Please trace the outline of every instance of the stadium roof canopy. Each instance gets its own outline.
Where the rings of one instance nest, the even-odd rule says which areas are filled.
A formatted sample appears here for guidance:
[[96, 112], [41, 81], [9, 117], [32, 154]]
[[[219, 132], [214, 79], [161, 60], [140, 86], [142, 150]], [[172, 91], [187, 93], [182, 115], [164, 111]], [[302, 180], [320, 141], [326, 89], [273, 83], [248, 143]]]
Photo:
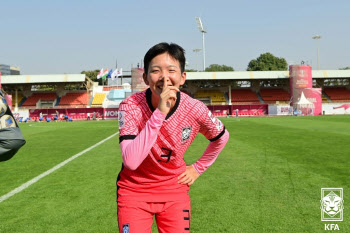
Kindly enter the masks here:
[[[289, 79], [289, 71], [234, 71], [232, 72], [187, 72], [187, 76], [186, 80], [242, 80], [246, 80], [275, 79]], [[318, 79], [341, 78], [350, 78], [350, 70], [312, 70], [312, 77]]]
[[85, 82], [86, 78], [85, 74], [56, 74], [54, 75], [9, 75], [1, 76], [1, 83], [2, 85], [11, 84], [37, 84], [35, 85], [42, 84], [47, 84], [68, 83], [78, 83]]
[[[247, 80], [278, 79], [289, 79], [289, 71], [235, 71], [231, 72], [187, 72], [187, 81], [206, 80]], [[51, 75], [7, 75], [1, 76], [1, 85], [30, 84], [34, 85], [47, 84], [70, 83], [81, 83], [86, 81], [87, 77], [83, 74], [55, 74]], [[350, 78], [350, 70], [313, 70], [312, 73], [313, 78], [317, 79]]]

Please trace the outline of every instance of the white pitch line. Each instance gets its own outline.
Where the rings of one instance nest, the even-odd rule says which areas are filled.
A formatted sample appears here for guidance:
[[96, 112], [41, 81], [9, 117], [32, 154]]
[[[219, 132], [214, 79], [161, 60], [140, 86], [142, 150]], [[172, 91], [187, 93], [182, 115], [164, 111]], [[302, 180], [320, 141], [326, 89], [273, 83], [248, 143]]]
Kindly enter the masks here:
[[91, 150], [100, 145], [111, 138], [119, 134], [119, 132], [116, 133], [106, 138], [90, 147], [82, 151], [75, 155], [64, 161], [47, 171], [43, 173], [29, 181], [25, 183], [6, 194], [0, 197], [0, 203], [11, 197], [16, 194], [27, 188], [31, 185], [60, 168], [62, 167], [71, 161], [77, 158], [87, 152]]

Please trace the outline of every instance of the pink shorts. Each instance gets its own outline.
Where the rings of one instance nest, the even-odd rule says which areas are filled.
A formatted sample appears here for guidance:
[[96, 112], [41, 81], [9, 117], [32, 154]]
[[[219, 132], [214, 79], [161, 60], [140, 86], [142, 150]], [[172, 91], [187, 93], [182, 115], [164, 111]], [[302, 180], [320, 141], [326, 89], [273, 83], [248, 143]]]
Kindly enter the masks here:
[[124, 233], [152, 233], [151, 229], [153, 222], [153, 217], [155, 216], [156, 221], [159, 233], [190, 233], [190, 199], [185, 201], [157, 202], [121, 201], [123, 202], [118, 202], [118, 218], [119, 232]]

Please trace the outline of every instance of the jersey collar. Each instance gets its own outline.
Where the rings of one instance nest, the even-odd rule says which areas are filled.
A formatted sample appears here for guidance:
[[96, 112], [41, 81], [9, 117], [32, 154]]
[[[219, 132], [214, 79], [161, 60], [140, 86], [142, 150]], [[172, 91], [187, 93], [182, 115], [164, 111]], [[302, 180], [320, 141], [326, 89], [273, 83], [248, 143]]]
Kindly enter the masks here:
[[[154, 108], [152, 104], [152, 93], [149, 87], [146, 91], [146, 97], [147, 103], [151, 111], [154, 112], [155, 109]], [[180, 92], [177, 92], [177, 97], [176, 102], [173, 108], [172, 109], [167, 115], [165, 119], [166, 120], [175, 112], [178, 107], [180, 102], [180, 98], [181, 96]]]

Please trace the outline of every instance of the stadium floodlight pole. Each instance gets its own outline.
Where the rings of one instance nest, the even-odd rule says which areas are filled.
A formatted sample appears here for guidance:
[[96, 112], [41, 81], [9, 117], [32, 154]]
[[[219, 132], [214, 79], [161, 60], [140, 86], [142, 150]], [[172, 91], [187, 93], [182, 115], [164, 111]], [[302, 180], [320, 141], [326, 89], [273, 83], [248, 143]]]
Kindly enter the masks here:
[[316, 35], [311, 38], [314, 39], [317, 41], [317, 58], [318, 70], [320, 70], [319, 57], [319, 44], [318, 40], [322, 38], [321, 37], [320, 35]]
[[198, 28], [202, 34], [203, 40], [203, 49], [202, 47], [203, 51], [203, 71], [205, 71], [205, 66], [206, 68], [205, 63], [205, 36], [204, 36], [207, 32], [204, 28], [200, 17], [195, 17], [197, 24]]
[[[198, 68], [198, 55], [196, 57], [196, 67], [197, 73], [199, 71]], [[201, 49], [193, 49], [193, 52], [197, 53], [198, 54], [199, 51], [200, 53]]]

